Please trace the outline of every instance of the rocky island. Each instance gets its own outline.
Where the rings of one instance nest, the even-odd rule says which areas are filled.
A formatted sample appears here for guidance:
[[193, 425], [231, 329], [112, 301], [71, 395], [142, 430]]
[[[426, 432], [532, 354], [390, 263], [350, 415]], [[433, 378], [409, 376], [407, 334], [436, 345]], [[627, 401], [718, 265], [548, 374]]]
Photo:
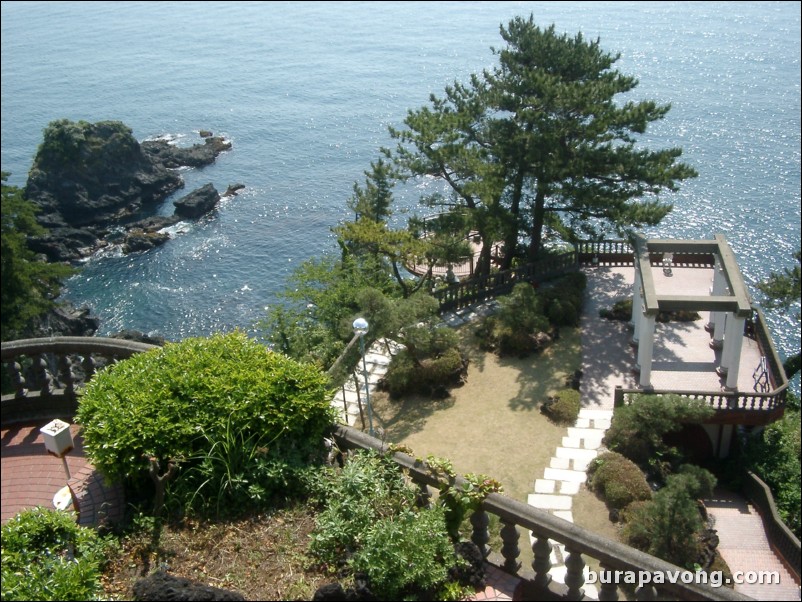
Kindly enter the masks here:
[[196, 218], [210, 211], [221, 197], [211, 183], [175, 202], [176, 208], [174, 216], [156, 216], [152, 213], [164, 199], [184, 186], [184, 181], [174, 169], [182, 166], [201, 167], [213, 163], [220, 153], [231, 148], [231, 143], [206, 131], [201, 132], [205, 142], [182, 149], [163, 140], [137, 142], [128, 126], [118, 121], [94, 122], [59, 120], [51, 123], [44, 131], [44, 139], [38, 150], [25, 187], [26, 197], [41, 209], [36, 220], [49, 231], [47, 235], [29, 241], [33, 250], [46, 256], [49, 261], [75, 261], [87, 257], [103, 246], [113, 243], [120, 243], [124, 252], [147, 250], [170, 239], [161, 229], [187, 218]]

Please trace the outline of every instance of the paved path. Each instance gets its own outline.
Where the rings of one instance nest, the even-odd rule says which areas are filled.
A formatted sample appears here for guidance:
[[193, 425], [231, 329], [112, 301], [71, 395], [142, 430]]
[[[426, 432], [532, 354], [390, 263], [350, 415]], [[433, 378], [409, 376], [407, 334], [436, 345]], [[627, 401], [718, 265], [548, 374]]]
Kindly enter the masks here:
[[800, 588], [791, 575], [771, 549], [766, 537], [761, 517], [754, 507], [739, 494], [719, 489], [714, 492], [713, 498], [705, 500], [705, 505], [715, 522], [714, 526], [720, 539], [718, 550], [733, 573], [751, 574], [764, 571], [777, 573], [779, 583], [763, 584], [735, 584], [735, 591], [759, 600], [801, 600]]
[[[23, 509], [38, 506], [53, 508], [53, 496], [68, 482], [61, 459], [48, 455], [40, 430], [49, 420], [36, 424], [2, 429], [1, 517], [3, 524]], [[95, 526], [119, 521], [125, 508], [122, 486], [107, 486], [83, 454], [81, 437], [77, 435], [79, 428], [76, 424], [71, 426], [76, 447], [66, 455], [71, 477], [69, 484], [73, 491], [80, 510], [78, 523], [84, 526]]]

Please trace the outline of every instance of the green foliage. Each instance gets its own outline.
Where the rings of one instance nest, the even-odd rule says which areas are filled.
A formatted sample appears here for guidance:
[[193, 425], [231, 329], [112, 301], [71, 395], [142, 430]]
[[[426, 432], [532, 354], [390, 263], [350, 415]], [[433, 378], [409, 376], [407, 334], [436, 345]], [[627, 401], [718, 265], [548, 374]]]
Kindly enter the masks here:
[[634, 547], [685, 568], [692, 569], [699, 559], [700, 551], [699, 534], [704, 525], [697, 500], [700, 495], [708, 495], [715, 484], [715, 478], [701, 468], [685, 466], [679, 473], [668, 477], [666, 485], [655, 494], [652, 501], [639, 506], [627, 513], [628, 521], [624, 528], [623, 534], [626, 541]]
[[558, 391], [550, 402], [544, 405], [544, 413], [556, 423], [571, 425], [575, 423], [581, 408], [580, 392], [571, 388]]
[[357, 451], [349, 456], [341, 471], [327, 471], [322, 473], [316, 488], [316, 496], [324, 506], [316, 519], [316, 527], [312, 536], [311, 551], [321, 561], [334, 567], [341, 557], [350, 555], [363, 546], [366, 533], [380, 519], [396, 517], [407, 512], [415, 504], [415, 494], [407, 485], [391, 458], [371, 452]]
[[2, 172], [2, 229], [0, 261], [1, 270], [0, 307], [0, 338], [5, 341], [24, 336], [32, 320], [41, 315], [54, 305], [54, 300], [60, 292], [61, 281], [74, 272], [70, 267], [59, 264], [52, 264], [37, 260], [34, 253], [27, 247], [27, 237], [41, 235], [46, 232], [35, 220], [36, 206], [24, 199], [22, 189], [5, 184], [9, 174]]
[[[671, 107], [650, 101], [617, 101], [618, 96], [632, 93], [638, 80], [612, 69], [619, 56], [603, 52], [598, 41], [558, 34], [553, 26], [542, 29], [530, 18], [516, 17], [500, 30], [506, 46], [495, 51], [499, 65], [471, 77], [470, 81], [446, 86], [443, 98], [432, 95], [430, 105], [408, 113], [403, 129], [389, 130], [398, 143], [393, 156], [401, 174], [409, 176], [434, 176], [447, 184], [453, 194], [431, 200], [439, 209], [469, 214], [471, 230], [476, 230], [487, 248], [492, 243], [503, 239], [506, 269], [518, 253], [519, 240], [527, 241], [530, 260], [539, 257], [545, 228], [569, 239], [599, 237], [609, 228], [621, 232], [628, 228], [657, 224], [672, 208], [658, 197], [660, 192], [677, 190], [679, 181], [698, 175], [691, 167], [678, 161], [682, 151], [677, 148], [658, 150], [637, 148], [638, 139], [651, 123], [663, 119]], [[479, 273], [490, 273], [489, 253], [478, 264]]]
[[588, 466], [588, 478], [591, 488], [602, 496], [609, 508], [622, 510], [634, 502], [652, 499], [652, 492], [640, 468], [627, 458], [615, 452], [605, 452], [593, 460]]
[[461, 384], [467, 363], [459, 349], [457, 334], [449, 328], [428, 323], [404, 328], [402, 340], [406, 347], [395, 355], [384, 378], [383, 384], [393, 397], [417, 393], [442, 397], [447, 395], [447, 386]]
[[479, 509], [484, 499], [491, 493], [500, 493], [504, 490], [499, 482], [485, 475], [469, 473], [464, 476], [464, 481], [460, 487], [456, 485], [456, 473], [450, 460], [429, 455], [426, 460], [426, 466], [438, 480], [438, 486], [439, 494], [437, 503], [444, 509], [445, 524], [450, 537], [456, 543], [460, 538], [460, 527], [468, 514]]
[[439, 507], [416, 512], [407, 512], [397, 517], [381, 519], [367, 531], [364, 544], [354, 556], [351, 563], [354, 570], [366, 574], [374, 594], [384, 600], [420, 599], [427, 600], [440, 599], [438, 592], [444, 588], [449, 576], [449, 569], [457, 563], [453, 546], [444, 528], [444, 513]]
[[[182, 465], [172, 491], [184, 494], [212, 491], [221, 500], [241, 499], [246, 491], [251, 502], [284, 490], [293, 468], [321, 454], [324, 436], [333, 421], [333, 411], [329, 403], [325, 377], [318, 369], [294, 361], [236, 333], [186, 340], [131, 357], [97, 374], [88, 385], [79, 405], [75, 421], [83, 425], [84, 447], [93, 464], [108, 478], [126, 480], [136, 491], [145, 488], [150, 458], [156, 458], [165, 467], [170, 460]], [[189, 498], [176, 500], [183, 505]]]
[[332, 571], [337, 570], [342, 578], [346, 565], [348, 573], [361, 572], [368, 576], [371, 590], [382, 599], [440, 599], [456, 587], [449, 583], [449, 570], [458, 563], [446, 529], [445, 514], [442, 508], [417, 508], [416, 491], [408, 485], [390, 456], [360, 450], [350, 454], [342, 469], [323, 472], [317, 485], [316, 497], [323, 506], [317, 517], [310, 548], [314, 556]]
[[799, 302], [802, 294], [802, 286], [800, 276], [800, 264], [802, 264], [802, 251], [797, 251], [794, 256], [797, 263], [793, 268], [786, 268], [781, 272], [772, 272], [767, 279], [757, 284], [758, 289], [766, 296], [764, 303], [768, 308], [779, 308], [786, 309]]
[[620, 453], [645, 469], [650, 468], [660, 475], [664, 475], [670, 472], [671, 464], [679, 462], [679, 454], [677, 450], [666, 445], [663, 440], [665, 434], [679, 430], [683, 424], [699, 423], [712, 416], [714, 410], [702, 400], [686, 398], [675, 395], [638, 395], [633, 402], [615, 409], [611, 426], [604, 437], [603, 444], [609, 449]]
[[510, 294], [499, 300], [500, 309], [495, 316], [486, 317], [477, 334], [482, 340], [482, 347], [489, 350], [497, 349], [500, 355], [525, 356], [540, 349], [543, 345], [542, 339], [536, 336], [538, 333], [549, 332], [554, 327], [578, 325], [582, 305], [583, 295], [587, 280], [584, 274], [577, 272], [568, 274], [536, 290], [531, 284], [524, 282], [516, 284]]
[[61, 169], [67, 166], [75, 170], [81, 170], [86, 166], [86, 161], [99, 159], [97, 152], [103, 140], [107, 140], [106, 153], [113, 153], [121, 157], [128, 157], [138, 145], [130, 128], [118, 121], [102, 121], [94, 124], [81, 120], [76, 122], [66, 119], [52, 121], [43, 131], [43, 141], [38, 148], [33, 169], [50, 169], [55, 167]]
[[18, 514], [2, 526], [2, 599], [7, 600], [86, 600], [97, 599], [102, 592], [100, 578], [110, 541], [102, 538], [92, 529], [81, 527], [76, 524], [74, 514], [36, 507]]
[[760, 434], [749, 439], [745, 451], [745, 460], [748, 468], [757, 474], [770, 488], [783, 521], [800, 538], [800, 508], [802, 504], [799, 493], [802, 491], [800, 459], [802, 448], [800, 441], [800, 415], [798, 411], [787, 411], [782, 419], [766, 427]]

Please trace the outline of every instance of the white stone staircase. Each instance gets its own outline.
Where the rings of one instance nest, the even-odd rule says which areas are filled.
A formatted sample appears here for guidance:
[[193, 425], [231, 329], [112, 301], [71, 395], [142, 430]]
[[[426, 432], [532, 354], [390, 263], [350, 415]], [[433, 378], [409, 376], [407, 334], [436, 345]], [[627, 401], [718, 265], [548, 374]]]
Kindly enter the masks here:
[[[551, 459], [549, 467], [545, 468], [543, 478], [535, 480], [534, 493], [528, 495], [528, 503], [532, 506], [546, 511], [569, 522], [573, 522], [572, 506], [573, 496], [579, 492], [581, 484], [586, 481], [586, 471], [589, 463], [598, 455], [605, 432], [611, 426], [612, 410], [601, 410], [581, 409], [575, 425], [567, 429], [567, 434]], [[555, 582], [564, 583], [566, 571], [565, 563], [566, 553], [564, 545], [552, 541], [551, 569], [550, 573]], [[598, 593], [593, 585], [584, 585], [585, 597], [598, 598]], [[534, 544], [534, 538], [530, 534], [530, 544]]]

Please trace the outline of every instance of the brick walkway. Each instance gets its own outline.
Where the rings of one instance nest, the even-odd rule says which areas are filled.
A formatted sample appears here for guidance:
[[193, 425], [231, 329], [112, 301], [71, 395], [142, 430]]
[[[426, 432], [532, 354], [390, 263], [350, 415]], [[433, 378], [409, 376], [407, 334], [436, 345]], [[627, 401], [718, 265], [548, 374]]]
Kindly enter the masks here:
[[761, 517], [754, 507], [738, 494], [720, 489], [715, 491], [713, 498], [705, 501], [706, 508], [715, 521], [715, 527], [720, 540], [718, 550], [734, 575], [737, 570], [743, 573], [769, 571], [779, 574], [779, 583], [765, 584], [749, 584], [735, 585], [735, 591], [759, 600], [801, 600], [800, 588], [772, 550], [766, 537]]
[[[2, 430], [1, 451], [1, 463], [2, 475], [0, 487], [2, 492], [0, 520], [4, 523], [23, 509], [38, 506], [53, 508], [53, 496], [68, 482], [61, 460], [48, 454], [45, 448], [43, 438], [39, 430], [47, 421], [32, 425], [11, 427]], [[125, 507], [122, 487], [106, 485], [84, 456], [77, 425], [72, 425], [75, 448], [66, 455], [71, 477], [69, 484], [73, 491], [79, 507], [79, 524], [86, 526], [103, 524], [120, 520]]]

